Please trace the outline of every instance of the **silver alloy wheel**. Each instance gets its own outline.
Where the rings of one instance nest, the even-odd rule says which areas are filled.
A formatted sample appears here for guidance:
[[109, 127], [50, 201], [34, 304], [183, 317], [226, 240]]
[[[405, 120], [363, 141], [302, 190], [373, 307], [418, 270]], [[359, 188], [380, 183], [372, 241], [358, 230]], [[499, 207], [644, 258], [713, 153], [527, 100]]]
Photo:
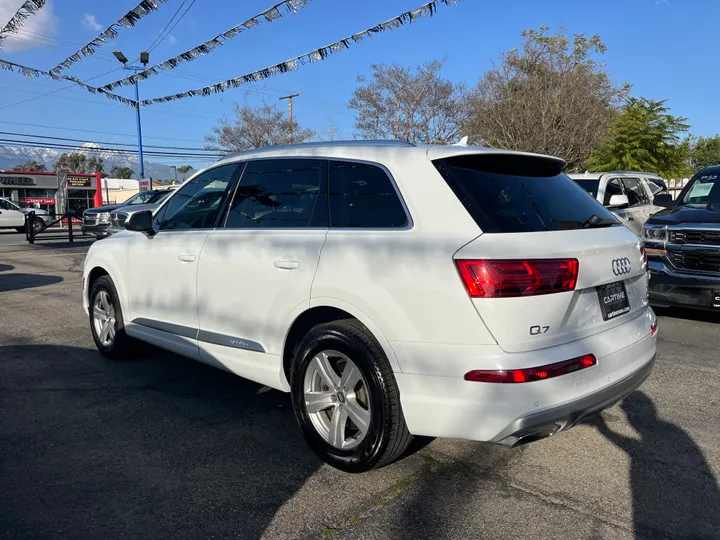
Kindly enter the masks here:
[[93, 305], [93, 322], [96, 334], [104, 347], [110, 346], [114, 341], [116, 329], [116, 324], [115, 309], [110, 295], [104, 290], [100, 290], [95, 297]]
[[371, 411], [367, 383], [357, 366], [345, 354], [332, 350], [325, 350], [314, 356], [307, 367], [304, 380], [304, 399], [307, 412], [315, 429], [327, 443], [338, 449], [349, 450], [358, 446], [366, 436], [370, 425]]

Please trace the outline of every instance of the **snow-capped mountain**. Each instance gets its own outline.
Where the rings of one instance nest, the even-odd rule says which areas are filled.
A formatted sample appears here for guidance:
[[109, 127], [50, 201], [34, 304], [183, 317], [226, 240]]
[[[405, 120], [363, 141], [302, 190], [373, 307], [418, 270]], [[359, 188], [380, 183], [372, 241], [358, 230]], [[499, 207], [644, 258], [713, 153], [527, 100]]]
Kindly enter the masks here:
[[[65, 152], [52, 149], [44, 148], [13, 146], [0, 144], [0, 169], [10, 169], [29, 160], [33, 160], [45, 164], [47, 170], [53, 170], [58, 158]], [[66, 151], [82, 153], [89, 157], [103, 158], [104, 164], [104, 169], [107, 174], [115, 166], [132, 168], [137, 179], [139, 172], [139, 161], [136, 153], [130, 152], [111, 152], [100, 150], [100, 146], [95, 143], [84, 143], [81, 147]], [[173, 179], [175, 174], [174, 169], [168, 165], [152, 163], [145, 159], [145, 175], [157, 179]], [[178, 165], [182, 164], [182, 159], [180, 159]]]

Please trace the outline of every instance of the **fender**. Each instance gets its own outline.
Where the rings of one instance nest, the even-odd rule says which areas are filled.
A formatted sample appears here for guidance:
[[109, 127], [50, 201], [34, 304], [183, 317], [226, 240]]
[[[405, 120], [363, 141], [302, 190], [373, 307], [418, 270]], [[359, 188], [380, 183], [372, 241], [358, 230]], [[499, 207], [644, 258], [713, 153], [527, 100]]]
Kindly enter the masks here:
[[[93, 269], [100, 268], [107, 272], [114, 284], [118, 294], [125, 319], [132, 320], [131, 316], [126, 284], [123, 278], [122, 266], [124, 266], [123, 262], [116, 259], [119, 252], [124, 259], [126, 251], [122, 248], [125, 246], [114, 246], [117, 250], [104, 249], [96, 243], [91, 248], [86, 258], [83, 273], [84, 286], [83, 295], [83, 304], [87, 311], [89, 304], [89, 282], [88, 277]], [[106, 243], [107, 239], [101, 241]]]
[[332, 297], [314, 297], [310, 299], [309, 308], [320, 307], [331, 307], [343, 310], [357, 319], [366, 326], [373, 335], [383, 350], [391, 366], [393, 372], [399, 373], [402, 371], [396, 356], [389, 342], [380, 328], [364, 312], [354, 305], [340, 299]]

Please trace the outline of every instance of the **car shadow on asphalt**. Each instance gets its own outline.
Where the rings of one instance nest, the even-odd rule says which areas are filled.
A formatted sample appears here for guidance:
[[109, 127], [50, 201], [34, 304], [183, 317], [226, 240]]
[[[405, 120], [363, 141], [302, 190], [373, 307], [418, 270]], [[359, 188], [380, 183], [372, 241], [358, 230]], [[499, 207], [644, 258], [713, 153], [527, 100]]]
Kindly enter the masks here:
[[12, 273], [0, 275], [0, 292], [6, 292], [10, 291], [40, 287], [51, 285], [62, 282], [63, 278], [59, 276], [40, 274]]
[[678, 319], [683, 319], [691, 321], [717, 323], [715, 324], [720, 324], [720, 311], [698, 310], [672, 307], [674, 308], [659, 308], [655, 307], [653, 308], [658, 316], [670, 317]]
[[0, 272], [5, 272], [13, 270], [15, 267], [11, 265], [4, 264], [0, 264]]
[[621, 406], [631, 425], [639, 435], [639, 440], [619, 433], [610, 427], [604, 417], [599, 416], [591, 421], [603, 436], [626, 453], [630, 459], [630, 481], [633, 505], [633, 519], [636, 537], [655, 537], [707, 539], [720, 537], [720, 490], [712, 471], [699, 447], [683, 429], [658, 417], [655, 406], [649, 397], [640, 391], [636, 391], [625, 399]]
[[215, 537], [260, 538], [279, 509], [323, 465], [305, 443], [293, 416], [288, 396], [214, 368], [151, 348], [138, 359], [113, 363], [90, 349], [67, 346], [22, 344], [0, 347], [0, 471], [0, 483], [4, 497], [0, 533], [32, 537], [115, 538]]

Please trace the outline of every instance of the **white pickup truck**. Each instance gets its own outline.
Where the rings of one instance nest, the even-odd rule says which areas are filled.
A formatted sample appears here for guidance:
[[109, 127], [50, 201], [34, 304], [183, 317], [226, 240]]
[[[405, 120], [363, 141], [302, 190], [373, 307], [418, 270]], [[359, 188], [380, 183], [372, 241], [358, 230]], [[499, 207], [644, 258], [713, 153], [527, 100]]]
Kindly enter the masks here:
[[0, 229], [14, 229], [21, 233], [25, 232], [25, 215], [33, 210], [36, 214], [36, 218], [33, 224], [35, 234], [42, 231], [50, 221], [51, 217], [46, 210], [33, 208], [22, 208], [12, 201], [6, 198], [0, 197]]

